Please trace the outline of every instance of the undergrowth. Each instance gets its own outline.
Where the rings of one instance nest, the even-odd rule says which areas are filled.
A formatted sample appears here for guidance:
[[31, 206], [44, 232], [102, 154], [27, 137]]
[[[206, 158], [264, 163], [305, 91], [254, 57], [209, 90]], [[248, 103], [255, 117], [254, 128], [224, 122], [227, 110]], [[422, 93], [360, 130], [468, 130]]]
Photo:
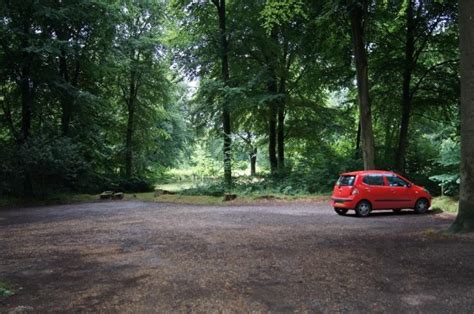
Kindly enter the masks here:
[[435, 197], [432, 201], [432, 206], [431, 206], [433, 210], [441, 210], [445, 212], [456, 213], [458, 212], [459, 202], [457, 198], [446, 196], [441, 196], [439, 197]]
[[15, 294], [14, 292], [9, 286], [6, 282], [0, 280], [0, 297], [7, 297], [11, 296]]

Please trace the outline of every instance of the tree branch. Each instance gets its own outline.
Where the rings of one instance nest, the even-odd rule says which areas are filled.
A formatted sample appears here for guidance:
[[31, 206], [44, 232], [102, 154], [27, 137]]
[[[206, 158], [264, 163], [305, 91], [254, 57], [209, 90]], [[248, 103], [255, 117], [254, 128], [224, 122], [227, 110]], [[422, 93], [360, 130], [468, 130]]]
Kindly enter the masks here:
[[431, 71], [432, 71], [436, 68], [446, 64], [452, 63], [459, 62], [459, 59], [449, 59], [451, 60], [446, 60], [432, 66], [426, 70], [417, 82], [414, 87], [411, 91], [410, 96], [410, 100], [414, 97], [415, 93], [419, 90], [420, 86], [425, 78], [429, 75]]

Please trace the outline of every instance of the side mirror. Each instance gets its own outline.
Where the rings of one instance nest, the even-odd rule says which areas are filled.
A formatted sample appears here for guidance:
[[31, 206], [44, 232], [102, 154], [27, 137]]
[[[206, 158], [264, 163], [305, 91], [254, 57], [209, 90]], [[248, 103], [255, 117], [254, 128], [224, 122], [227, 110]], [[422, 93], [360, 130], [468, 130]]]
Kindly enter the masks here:
[[407, 188], [411, 188], [412, 186], [412, 184], [408, 183], [406, 186]]

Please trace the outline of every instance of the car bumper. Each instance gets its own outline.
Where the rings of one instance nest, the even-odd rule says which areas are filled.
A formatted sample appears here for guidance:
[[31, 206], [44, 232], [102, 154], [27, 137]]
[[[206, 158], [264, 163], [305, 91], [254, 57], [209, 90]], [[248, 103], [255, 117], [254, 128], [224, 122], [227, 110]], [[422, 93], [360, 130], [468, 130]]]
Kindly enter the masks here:
[[344, 198], [332, 197], [331, 200], [331, 204], [334, 208], [338, 208], [351, 209], [355, 208], [356, 202], [354, 198]]

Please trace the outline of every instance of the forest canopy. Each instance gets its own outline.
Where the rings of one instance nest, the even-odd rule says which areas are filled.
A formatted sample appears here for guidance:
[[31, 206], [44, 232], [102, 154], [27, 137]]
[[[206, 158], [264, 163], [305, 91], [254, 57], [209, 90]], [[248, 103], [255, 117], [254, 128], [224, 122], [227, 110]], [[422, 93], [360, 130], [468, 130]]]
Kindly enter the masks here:
[[253, 189], [252, 182], [277, 189], [283, 193], [311, 193], [328, 191], [342, 171], [369, 168], [396, 170], [436, 193], [457, 194], [459, 189], [460, 137], [459, 112], [460, 90], [457, 1], [424, 1], [420, 0], [374, 1], [361, 0], [343, 1], [261, 0], [251, 1], [214, 0], [125, 1], [77, 0], [6, 0], [0, 2], [0, 195], [38, 196], [61, 192], [98, 192], [109, 189], [129, 191], [149, 190], [172, 174], [183, 180], [198, 177], [207, 179], [219, 193], [241, 187]]

